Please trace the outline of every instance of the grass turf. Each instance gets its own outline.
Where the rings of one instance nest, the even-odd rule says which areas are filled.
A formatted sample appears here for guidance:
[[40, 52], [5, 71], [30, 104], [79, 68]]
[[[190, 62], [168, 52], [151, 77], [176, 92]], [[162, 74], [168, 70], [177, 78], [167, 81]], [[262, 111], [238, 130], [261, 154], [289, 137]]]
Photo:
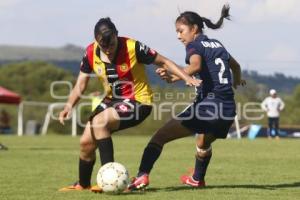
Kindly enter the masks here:
[[[94, 194], [88, 191], [80, 192], [58, 192], [58, 188], [71, 184], [77, 180], [78, 169], [78, 152], [79, 138], [73, 138], [69, 136], [59, 136], [53, 135], [44, 137], [30, 137], [0, 136], [0, 143], [4, 144], [9, 147], [9, 151], [0, 151], [0, 200], [32, 199], [36, 200], [59, 199], [87, 199], [91, 200], [98, 199], [116, 199], [120, 200], [127, 199], [189, 199], [223, 199], [299, 199], [300, 195], [300, 140], [285, 139], [275, 140], [259, 139], [252, 141], [246, 139], [238, 140], [219, 140], [213, 144], [213, 157], [206, 176], [207, 187], [203, 189], [194, 189], [181, 185], [179, 181], [179, 176], [187, 171], [187, 169], [193, 167], [194, 161], [194, 141], [192, 137], [178, 140], [166, 145], [162, 154], [151, 173], [151, 184], [145, 192], [135, 192], [127, 194], [114, 195], [102, 194]], [[142, 136], [113, 135], [115, 150], [115, 160], [125, 165], [132, 176], [137, 172], [141, 155], [150, 137]], [[96, 171], [100, 167], [98, 155], [93, 176], [93, 183], [95, 183]]]

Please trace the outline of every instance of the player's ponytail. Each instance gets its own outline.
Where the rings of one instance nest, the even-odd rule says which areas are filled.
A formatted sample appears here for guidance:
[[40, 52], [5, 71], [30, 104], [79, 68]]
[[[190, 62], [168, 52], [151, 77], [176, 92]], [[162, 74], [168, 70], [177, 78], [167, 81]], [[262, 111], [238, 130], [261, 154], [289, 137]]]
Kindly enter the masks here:
[[221, 27], [223, 23], [224, 19], [224, 18], [230, 20], [230, 13], [229, 15], [230, 6], [228, 5], [224, 5], [221, 12], [221, 16], [219, 20], [215, 23], [211, 22], [212, 21], [208, 19], [197, 14], [197, 13], [189, 11], [186, 11], [180, 14], [176, 20], [176, 23], [179, 22], [189, 26], [197, 25], [199, 30], [199, 32], [203, 33], [204, 24], [209, 28], [213, 29], [217, 29]]
[[204, 22], [207, 27], [213, 29], [217, 29], [221, 27], [223, 23], [224, 18], [228, 20], [230, 20], [230, 15], [229, 13], [230, 7], [227, 3], [227, 5], [224, 5], [221, 12], [221, 16], [219, 20], [215, 24], [211, 22], [212, 21], [204, 17], [202, 17], [203, 22]]

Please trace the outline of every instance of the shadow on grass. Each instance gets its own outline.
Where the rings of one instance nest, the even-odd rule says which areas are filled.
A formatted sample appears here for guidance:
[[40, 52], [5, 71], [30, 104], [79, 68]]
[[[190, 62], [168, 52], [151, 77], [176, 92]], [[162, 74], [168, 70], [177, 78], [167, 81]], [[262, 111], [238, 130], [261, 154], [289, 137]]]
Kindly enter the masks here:
[[218, 189], [224, 189], [228, 188], [228, 189], [232, 188], [251, 189], [272, 190], [274, 190], [284, 188], [300, 188], [300, 182], [296, 182], [292, 183], [276, 184], [257, 185], [253, 184], [237, 185], [213, 185], [207, 186], [204, 188], [195, 188], [187, 186], [177, 186], [161, 188], [149, 188], [145, 191], [148, 192], [152, 192], [165, 191], [167, 192], [172, 191], [191, 190], [199, 190]]
[[[103, 193], [92, 193], [96, 195], [118, 196], [122, 196], [126, 195], [130, 196], [135, 195], [147, 195], [147, 193], [164, 192], [184, 191], [195, 190], [199, 190], [220, 189], [232, 188], [253, 189], [274, 190], [282, 188], [300, 188], [300, 182], [295, 182], [293, 183], [278, 184], [270, 185], [272, 184], [264, 185], [252, 185], [248, 184], [242, 185], [215, 185], [207, 186], [204, 188], [195, 188], [187, 186], [181, 185], [183, 186], [177, 186], [161, 188], [155, 188], [151, 187], [146, 189], [146, 190], [139, 191], [125, 192], [117, 194]], [[61, 193], [63, 192], [59, 192], [57, 193]], [[85, 191], [88, 192], [90, 191]]]

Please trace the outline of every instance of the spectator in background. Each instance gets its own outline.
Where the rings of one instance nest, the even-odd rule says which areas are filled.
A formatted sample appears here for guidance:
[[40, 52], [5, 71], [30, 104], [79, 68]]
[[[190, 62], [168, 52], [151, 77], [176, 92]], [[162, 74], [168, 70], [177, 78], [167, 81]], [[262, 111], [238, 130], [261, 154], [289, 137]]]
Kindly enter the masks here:
[[268, 124], [269, 128], [268, 133], [268, 138], [270, 138], [274, 135], [272, 133], [273, 129], [274, 129], [276, 139], [279, 139], [279, 133], [278, 135], [279, 125], [279, 121], [280, 111], [282, 111], [283, 110], [285, 105], [283, 101], [277, 95], [277, 93], [275, 89], [271, 89], [269, 93], [270, 93], [270, 96], [265, 98], [261, 105], [262, 109], [267, 112], [268, 120]]
[[2, 111], [1, 109], [0, 116], [0, 133], [2, 133], [6, 134], [11, 133], [10, 121], [10, 117], [7, 111], [3, 109]]

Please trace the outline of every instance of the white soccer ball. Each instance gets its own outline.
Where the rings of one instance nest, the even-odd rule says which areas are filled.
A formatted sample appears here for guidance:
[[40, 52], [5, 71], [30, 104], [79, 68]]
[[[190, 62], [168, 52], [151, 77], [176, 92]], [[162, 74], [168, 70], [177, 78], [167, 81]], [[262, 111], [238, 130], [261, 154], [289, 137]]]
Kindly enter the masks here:
[[129, 174], [127, 170], [122, 164], [115, 162], [111, 162], [102, 166], [99, 170], [97, 176], [97, 183], [100, 188], [105, 192], [114, 193], [118, 193], [124, 191], [129, 183]]

